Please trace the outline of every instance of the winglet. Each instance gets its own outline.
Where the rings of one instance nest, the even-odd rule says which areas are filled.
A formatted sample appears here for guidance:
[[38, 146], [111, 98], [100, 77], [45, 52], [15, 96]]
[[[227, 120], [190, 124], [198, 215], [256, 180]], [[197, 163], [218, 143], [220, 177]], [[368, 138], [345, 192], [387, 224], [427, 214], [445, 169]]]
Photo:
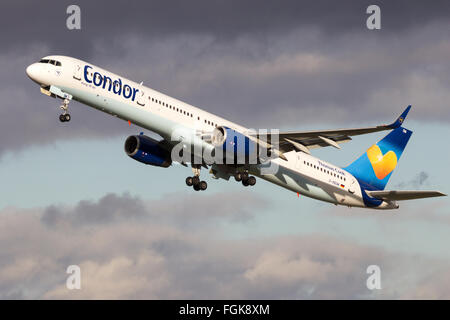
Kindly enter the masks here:
[[394, 129], [395, 129], [401, 126], [406, 118], [407, 115], [411, 108], [411, 105], [409, 105], [397, 119], [397, 120], [388, 126], [389, 128]]

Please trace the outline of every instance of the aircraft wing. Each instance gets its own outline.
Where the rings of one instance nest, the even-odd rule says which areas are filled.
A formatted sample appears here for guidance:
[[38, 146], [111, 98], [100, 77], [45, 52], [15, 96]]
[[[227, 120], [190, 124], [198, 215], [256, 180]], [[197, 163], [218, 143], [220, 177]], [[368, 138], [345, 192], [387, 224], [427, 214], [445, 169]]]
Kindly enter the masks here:
[[445, 196], [447, 195], [437, 191], [431, 191], [409, 190], [402, 191], [390, 190], [386, 190], [382, 191], [365, 191], [369, 196], [383, 200], [409, 200], [416, 199], [434, 197]]
[[309, 149], [312, 149], [321, 147], [332, 146], [340, 149], [339, 143], [343, 143], [352, 140], [350, 136], [354, 136], [381, 131], [395, 129], [401, 126], [407, 115], [412, 105], [409, 105], [399, 117], [393, 123], [386, 125], [382, 125], [371, 127], [347, 129], [328, 130], [318, 131], [288, 132], [280, 132], [279, 136], [280, 152], [287, 152], [293, 150], [301, 151], [309, 153]]

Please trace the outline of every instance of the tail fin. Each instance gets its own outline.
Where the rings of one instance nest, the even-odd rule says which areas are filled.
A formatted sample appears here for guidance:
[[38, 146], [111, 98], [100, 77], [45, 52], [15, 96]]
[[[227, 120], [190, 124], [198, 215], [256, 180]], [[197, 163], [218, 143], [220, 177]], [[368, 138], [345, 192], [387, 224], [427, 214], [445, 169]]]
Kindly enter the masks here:
[[347, 167], [343, 168], [356, 177], [362, 186], [369, 190], [383, 190], [387, 183], [401, 156], [403, 151], [407, 144], [412, 133], [413, 132], [400, 126], [393, 130], [379, 142], [373, 145], [361, 156]]

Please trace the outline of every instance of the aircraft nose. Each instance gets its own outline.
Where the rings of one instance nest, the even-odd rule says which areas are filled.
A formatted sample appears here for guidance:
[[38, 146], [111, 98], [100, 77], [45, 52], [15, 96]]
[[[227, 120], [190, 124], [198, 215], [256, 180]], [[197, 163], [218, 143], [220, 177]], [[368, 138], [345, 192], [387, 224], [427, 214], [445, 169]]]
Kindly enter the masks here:
[[30, 65], [26, 68], [26, 73], [30, 79], [35, 80], [37, 77], [38, 70], [36, 63], [34, 63]]

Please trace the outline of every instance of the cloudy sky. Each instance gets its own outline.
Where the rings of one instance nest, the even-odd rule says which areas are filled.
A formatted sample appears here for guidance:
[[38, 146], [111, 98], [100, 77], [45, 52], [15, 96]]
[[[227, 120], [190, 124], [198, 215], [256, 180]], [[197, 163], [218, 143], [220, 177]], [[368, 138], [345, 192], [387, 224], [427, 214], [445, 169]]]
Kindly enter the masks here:
[[[187, 298], [297, 299], [318, 298], [367, 299], [450, 298], [450, 201], [443, 198], [402, 203], [399, 211], [381, 212], [337, 207], [302, 197], [260, 180], [250, 190], [237, 183], [211, 180], [205, 172], [201, 173], [209, 184], [208, 192], [196, 193], [183, 184], [191, 169], [178, 166], [168, 169], [147, 167], [128, 158], [123, 151], [124, 138], [141, 130], [76, 102], [71, 102], [71, 123], [59, 123], [59, 102], [40, 94], [37, 86], [24, 75], [26, 66], [49, 54], [63, 54], [83, 59], [246, 126], [295, 130], [322, 129], [380, 124], [392, 121], [408, 104], [414, 105], [404, 126], [415, 132], [387, 188], [410, 189], [437, 189], [449, 194], [448, 149], [446, 139], [450, 134], [450, 5], [449, 1], [376, 1], [381, 9], [381, 30], [370, 31], [366, 27], [368, 1], [158, 1], [77, 1], [81, 9], [81, 30], [66, 29], [68, 1], [15, 1], [0, 3], [0, 124], [0, 244], [0, 298], [65, 299], [88, 298], [178, 299]], [[313, 154], [343, 167], [384, 134], [375, 134], [356, 138], [339, 150], [316, 150]], [[65, 287], [67, 265], [80, 265], [82, 272], [82, 290], [70, 290]], [[381, 267], [382, 290], [371, 291], [366, 288], [367, 266], [374, 264]]]

